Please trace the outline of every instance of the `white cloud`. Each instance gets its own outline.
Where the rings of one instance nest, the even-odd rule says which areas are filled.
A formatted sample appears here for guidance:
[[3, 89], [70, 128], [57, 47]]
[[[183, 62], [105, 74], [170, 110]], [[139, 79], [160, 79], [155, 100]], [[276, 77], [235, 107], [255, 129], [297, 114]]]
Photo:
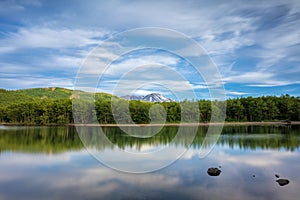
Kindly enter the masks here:
[[106, 83], [100, 84], [101, 88], [107, 91], [113, 91], [113, 88], [115, 88], [114, 93], [115, 95], [120, 96], [121, 96], [132, 93], [132, 92], [140, 94], [146, 94], [153, 93], [157, 91], [162, 94], [166, 93], [170, 94], [170, 92], [177, 94], [175, 95], [183, 96], [179, 93], [182, 92], [189, 92], [189, 93], [193, 92], [194, 86], [190, 83], [187, 81], [180, 80], [176, 81], [172, 80], [153, 80], [150, 82], [146, 80], [137, 79], [135, 80], [122, 80], [118, 83], [116, 84], [110, 83]]
[[234, 91], [230, 91], [226, 90], [226, 95], [233, 95], [235, 96], [246, 95], [250, 93], [242, 92]]
[[[266, 87], [271, 87], [286, 86], [294, 84], [300, 84], [300, 81], [296, 80], [287, 80], [283, 77], [285, 76], [278, 77], [278, 75], [274, 72], [256, 71], [258, 72], [236, 72], [236, 71], [232, 74], [227, 74], [227, 76], [223, 78], [224, 83], [227, 84], [237, 83], [242, 85], [245, 86], [257, 88]], [[248, 90], [241, 87], [237, 88], [239, 89], [233, 89], [226, 91], [227, 94], [236, 96], [239, 95], [243, 95], [254, 94], [253, 91], [250, 93], [246, 91]], [[241, 90], [239, 91], [234, 91], [236, 90]]]
[[18, 75], [17, 77], [8, 77], [0, 78], [0, 84], [1, 86], [5, 86], [6, 88], [15, 89], [27, 88], [42, 87], [58, 87], [73, 88], [73, 79], [67, 78], [51, 77], [31, 76], [22, 76]]
[[262, 71], [259, 71], [255, 72], [241, 72], [235, 75], [224, 77], [223, 80], [227, 83], [240, 83], [248, 85], [246, 86], [259, 87], [269, 87], [282, 86], [287, 85], [300, 83], [300, 81], [280, 80], [277, 78], [275, 73], [270, 73]]
[[160, 65], [165, 66], [170, 68], [172, 66], [176, 65], [179, 61], [179, 59], [174, 57], [159, 55], [143, 55], [137, 58], [128, 58], [119, 63], [113, 64], [105, 71], [105, 74], [108, 74], [116, 76], [117, 75], [121, 75], [126, 73], [132, 70], [134, 70], [138, 68], [143, 68], [152, 65]]
[[40, 63], [43, 65], [49, 66], [49, 68], [54, 68], [56, 67], [61, 69], [63, 67], [64, 69], [69, 68], [80, 69], [78, 68], [82, 65], [84, 58], [79, 56], [74, 56], [62, 55], [60, 56], [55, 56], [51, 58], [53, 60], [49, 63]]
[[148, 89], [150, 90], [142, 89], [138, 89], [131, 94], [132, 95], [143, 96], [147, 95], [151, 93], [159, 93], [163, 95], [164, 95], [165, 92], [164, 92], [157, 90], [152, 90]]
[[2, 44], [1, 50], [3, 53], [6, 49], [9, 52], [15, 50], [26, 48], [79, 48], [84, 47], [90, 45], [96, 45], [100, 43], [99, 38], [104, 37], [107, 33], [107, 31], [98, 31], [79, 29], [55, 28], [41, 27], [37, 26], [35, 27], [25, 28], [21, 28], [15, 33], [7, 33], [5, 39], [0, 40]]
[[[44, 56], [44, 64], [38, 61], [34, 67], [44, 67], [62, 72], [58, 68], [63, 68], [73, 74], [82, 61], [88, 50], [97, 45], [105, 38], [113, 33], [132, 28], [138, 28], [146, 26], [170, 28], [180, 31], [196, 39], [212, 57], [220, 69], [226, 83], [237, 83], [246, 84], [253, 87], [287, 85], [293, 83], [297, 83], [299, 74], [299, 60], [298, 56], [300, 40], [299, 30], [300, 24], [299, 14], [300, 4], [298, 0], [290, 0], [283, 2], [279, 0], [267, 1], [262, 4], [258, 1], [241, 2], [237, 0], [212, 2], [196, 1], [189, 1], [185, 4], [175, 1], [165, 1], [153, 3], [146, 1], [128, 1], [98, 2], [92, 1], [70, 5], [64, 2], [60, 4], [60, 8], [39, 18], [35, 17], [47, 7], [54, 8], [46, 2], [33, 0], [28, 3], [24, 1], [0, 1], [0, 10], [7, 19], [11, 18], [23, 25], [18, 27], [1, 32], [0, 51], [3, 57], [8, 54], [28, 52], [39, 48], [53, 49], [57, 51]], [[149, 61], [156, 61], [168, 65], [178, 61], [170, 59], [148, 56], [135, 59], [129, 59], [119, 64], [118, 68], [111, 68], [106, 72], [113, 75], [123, 73], [122, 69], [129, 69], [134, 65], [142, 65]], [[200, 55], [192, 48], [187, 47], [181, 50], [186, 55]], [[32, 66], [15, 61], [10, 64], [22, 65], [24, 70], [32, 71]], [[107, 58], [115, 58], [115, 54], [108, 52], [98, 52]], [[35, 69], [35, 76], [45, 74], [48, 70], [44, 73]], [[41, 8], [38, 12], [34, 9], [30, 11], [30, 7]], [[229, 65], [235, 60], [237, 64], [233, 67]], [[86, 73], [95, 73], [100, 72], [91, 70]], [[246, 53], [242, 52], [244, 48], [249, 48]], [[296, 62], [288, 66], [287, 62]], [[193, 86], [201, 89], [202, 86]], [[26, 11], [34, 13], [27, 14]], [[34, 58], [32, 62], [37, 62]], [[2, 62], [6, 62], [3, 58]]]
[[207, 54], [202, 46], [198, 45], [199, 46], [194, 45], [191, 45], [187, 46], [183, 48], [176, 51], [176, 53], [177, 53], [181, 56], [198, 56], [207, 55]]
[[6, 10], [17, 11], [24, 10], [24, 7], [21, 5], [15, 4], [11, 4], [11, 2], [7, 1], [1, 1], [1, 4], [0, 5], [1, 11], [6, 11], [4, 8], [8, 9]]
[[244, 72], [246, 73], [241, 73], [237, 75], [229, 76], [222, 79], [226, 82], [241, 83], [254, 83], [265, 82], [263, 81], [268, 80], [274, 76], [272, 73], [258, 72]]
[[12, 52], [16, 49], [15, 48], [14, 46], [1, 46], [0, 49], [0, 53], [5, 53]]

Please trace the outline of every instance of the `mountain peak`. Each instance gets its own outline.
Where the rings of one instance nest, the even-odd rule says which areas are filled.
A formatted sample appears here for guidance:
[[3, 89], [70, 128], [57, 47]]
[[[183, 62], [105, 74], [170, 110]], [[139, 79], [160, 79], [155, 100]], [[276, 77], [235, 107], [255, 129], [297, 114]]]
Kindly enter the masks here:
[[162, 95], [158, 93], [153, 93], [149, 94], [143, 97], [142, 99], [143, 101], [152, 102], [172, 102], [173, 100], [169, 98], [165, 97]]
[[175, 101], [169, 98], [165, 97], [162, 95], [158, 93], [152, 93], [145, 96], [141, 96], [131, 95], [122, 96], [122, 98], [129, 100], [140, 100], [148, 102], [170, 102]]

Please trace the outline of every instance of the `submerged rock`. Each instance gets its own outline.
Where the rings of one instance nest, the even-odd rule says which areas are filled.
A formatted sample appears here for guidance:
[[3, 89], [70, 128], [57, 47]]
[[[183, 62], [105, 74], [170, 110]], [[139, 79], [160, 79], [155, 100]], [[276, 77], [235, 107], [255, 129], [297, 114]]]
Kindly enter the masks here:
[[288, 184], [289, 184], [290, 181], [287, 179], [279, 179], [275, 181], [281, 186], [284, 186]]
[[207, 171], [208, 175], [213, 176], [219, 176], [221, 172], [221, 170], [217, 168], [209, 168]]

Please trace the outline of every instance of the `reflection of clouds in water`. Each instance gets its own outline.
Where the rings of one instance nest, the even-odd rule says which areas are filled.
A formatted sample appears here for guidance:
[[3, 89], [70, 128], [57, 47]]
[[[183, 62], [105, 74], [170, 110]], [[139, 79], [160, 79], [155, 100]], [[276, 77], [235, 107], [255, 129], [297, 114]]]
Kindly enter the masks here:
[[72, 156], [68, 153], [64, 154], [53, 155], [50, 151], [49, 154], [31, 154], [11, 153], [2, 153], [0, 156], [0, 160], [1, 166], [37, 166], [49, 165], [53, 164], [68, 163], [70, 160], [70, 156]]
[[[73, 168], [72, 163], [68, 163], [70, 168], [61, 168], [62, 164], [58, 164], [56, 170], [52, 170], [47, 173], [43, 171], [31, 171], [32, 169], [20, 171], [13, 179], [10, 173], [5, 180], [1, 175], [0, 186], [6, 190], [8, 196], [14, 196], [16, 200], [24, 196], [31, 200], [36, 190], [41, 191], [47, 191], [50, 195], [46, 198], [53, 199], [59, 199], [64, 196], [68, 196], [68, 198], [77, 199], [82, 199], [82, 197], [95, 198], [99, 197], [112, 199], [119, 199], [129, 192], [136, 191], [132, 194], [139, 195], [138, 190], [147, 190], [145, 191], [154, 190], [160, 191], [167, 190], [173, 190], [178, 184], [180, 177], [172, 177], [161, 174], [156, 174], [134, 175], [117, 172], [108, 168], [95, 166], [86, 169], [78, 168]], [[22, 191], [22, 185], [17, 184], [27, 180], [32, 180], [25, 186], [29, 189], [26, 191]], [[21, 194], [13, 192], [21, 188]], [[13, 180], [15, 183], [11, 185], [7, 184]], [[45, 162], [41, 168], [48, 166]], [[28, 170], [29, 172], [23, 173]]]
[[138, 153], [144, 153], [156, 151], [159, 149], [161, 149], [165, 147], [162, 145], [155, 145], [143, 144], [141, 145], [133, 145], [129, 147], [125, 147], [124, 150], [126, 151]]
[[[0, 198], [5, 199], [48, 199], [59, 199], [63, 198], [74, 199], [108, 199], [137, 198], [190, 199], [242, 199], [246, 200], [255, 199], [297, 199], [299, 193], [297, 187], [300, 183], [300, 176], [292, 173], [296, 171], [300, 157], [297, 152], [276, 151], [268, 150], [245, 151], [238, 148], [231, 149], [218, 146], [207, 158], [199, 160], [197, 154], [197, 149], [191, 149], [178, 161], [168, 168], [152, 173], [136, 175], [118, 172], [99, 165], [85, 150], [49, 156], [45, 155], [15, 154], [11, 153], [0, 157]], [[207, 167], [217, 166], [219, 163], [222, 167], [222, 174], [218, 177], [209, 177], [206, 173]], [[274, 173], [279, 173], [281, 177], [290, 179], [292, 183], [281, 189], [275, 181]], [[257, 175], [254, 179], [251, 174]], [[10, 156], [16, 157], [10, 160]]]
[[198, 150], [193, 149], [189, 149], [189, 150], [185, 152], [181, 158], [181, 159], [190, 160], [191, 159], [198, 154]]
[[[236, 149], [228, 153], [221, 150], [215, 150], [204, 160], [199, 164], [199, 168], [202, 166], [208, 167], [222, 165], [222, 174], [216, 178], [203, 177], [204, 171], [199, 173], [195, 179], [202, 179], [203, 181], [188, 187], [185, 190], [191, 198], [197, 199], [201, 198], [206, 199], [273, 199], [297, 199], [299, 195], [296, 188], [299, 186], [300, 180], [299, 174], [293, 174], [297, 169], [299, 163], [300, 157], [295, 153], [280, 151], [275, 151], [247, 152]], [[279, 188], [274, 175], [277, 171], [284, 177], [293, 179], [291, 187], [286, 187], [284, 192]], [[256, 177], [251, 177], [254, 173]], [[184, 162], [186, 166], [189, 165]], [[273, 163], [276, 163], [274, 167]]]
[[222, 161], [229, 162], [233, 164], [243, 163], [243, 164], [251, 166], [264, 167], [272, 166], [273, 167], [276, 165], [281, 165], [283, 164], [281, 160], [279, 159], [284, 158], [288, 158], [286, 157], [294, 158], [296, 155], [290, 152], [283, 152], [277, 151], [279, 152], [274, 153], [274, 151], [260, 151], [256, 152], [248, 153], [248, 155], [245, 153], [233, 156], [229, 153], [227, 153], [224, 151], [218, 153], [217, 157], [221, 159], [219, 160]]

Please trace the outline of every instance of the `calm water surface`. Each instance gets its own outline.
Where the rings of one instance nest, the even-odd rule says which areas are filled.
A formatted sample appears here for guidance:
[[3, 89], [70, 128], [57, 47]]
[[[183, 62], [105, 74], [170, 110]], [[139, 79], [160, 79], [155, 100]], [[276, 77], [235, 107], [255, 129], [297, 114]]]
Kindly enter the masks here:
[[[193, 199], [269, 199], [275, 200], [279, 199], [292, 200], [299, 199], [300, 193], [300, 126], [291, 127], [259, 126], [245, 126], [225, 127], [217, 144], [211, 153], [204, 159], [198, 159], [198, 152], [201, 147], [206, 131], [206, 127], [199, 127], [198, 133], [190, 149], [177, 161], [170, 166], [152, 173], [142, 174], [131, 174], [119, 172], [106, 167], [89, 154], [81, 142], [73, 127], [8, 127], [0, 126], [0, 199], [7, 200], [28, 199], [49, 199], [53, 200], [62, 199]], [[117, 128], [104, 128], [108, 138], [120, 148], [138, 152], [144, 152], [154, 147], [160, 147], [169, 143], [176, 134], [177, 128], [173, 127], [164, 128], [160, 133], [150, 138], [139, 139], [131, 137], [123, 133]], [[212, 177], [207, 174], [208, 167], [221, 167], [222, 173], [216, 177]], [[279, 174], [281, 178], [286, 178], [291, 181], [287, 186], [279, 186], [276, 182], [275, 174]], [[97, 144], [93, 151], [105, 151], [113, 153], [114, 147]], [[181, 143], [176, 143], [175, 148], [185, 148], [184, 137]], [[149, 163], [156, 162], [148, 159]]]

